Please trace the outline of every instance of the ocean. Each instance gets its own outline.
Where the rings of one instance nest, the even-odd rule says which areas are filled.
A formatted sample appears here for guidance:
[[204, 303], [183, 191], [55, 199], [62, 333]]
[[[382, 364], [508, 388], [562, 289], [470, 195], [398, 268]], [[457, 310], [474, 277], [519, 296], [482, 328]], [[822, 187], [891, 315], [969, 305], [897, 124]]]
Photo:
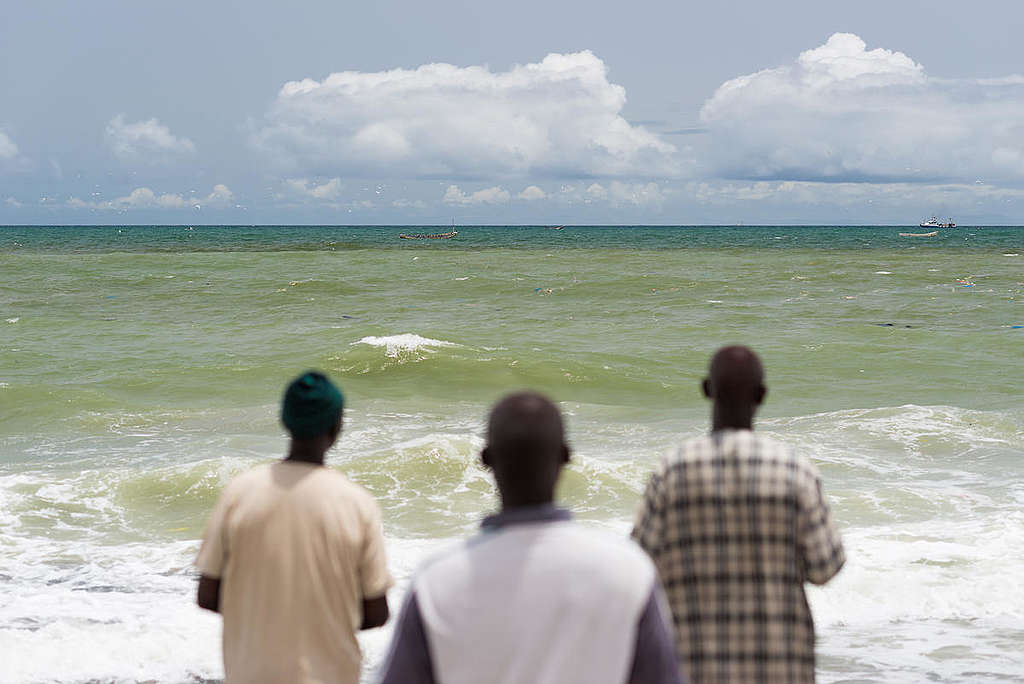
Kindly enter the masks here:
[[[208, 513], [229, 477], [282, 455], [287, 444], [276, 415], [285, 382], [307, 368], [324, 369], [341, 384], [347, 399], [344, 435], [328, 461], [374, 493], [382, 507], [391, 565], [399, 583], [390, 598], [395, 609], [420, 559], [473, 530], [496, 503], [494, 488], [478, 460], [486, 411], [505, 392], [526, 387], [549, 393], [566, 413], [573, 459], [560, 484], [560, 498], [583, 523], [625, 535], [651, 467], [671, 445], [708, 429], [709, 409], [698, 388], [711, 353], [722, 344], [749, 344], [764, 358], [769, 394], [756, 425], [816, 462], [847, 548], [848, 565], [829, 585], [808, 592], [818, 631], [819, 682], [1024, 682], [1024, 227], [957, 227], [932, 238], [899, 237], [906, 227], [462, 227], [453, 241], [405, 241], [397, 234], [444, 230], [409, 226], [111, 227], [0, 227], [0, 683], [207, 682], [221, 678], [219, 617], [195, 608], [193, 561]], [[390, 635], [387, 628], [363, 635], [367, 677], [379, 664]]]

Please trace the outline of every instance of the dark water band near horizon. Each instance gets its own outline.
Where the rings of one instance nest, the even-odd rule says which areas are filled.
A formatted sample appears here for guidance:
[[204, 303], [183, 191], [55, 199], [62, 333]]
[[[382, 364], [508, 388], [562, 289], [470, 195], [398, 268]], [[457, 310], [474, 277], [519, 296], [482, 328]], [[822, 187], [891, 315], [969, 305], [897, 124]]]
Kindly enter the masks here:
[[518, 225], [456, 226], [456, 239], [408, 241], [397, 238], [402, 233], [443, 233], [454, 229], [449, 225], [314, 225], [134, 225], [34, 226], [0, 226], [0, 251], [14, 250], [121, 251], [233, 251], [349, 249], [377, 247], [459, 249], [484, 247], [509, 248], [713, 249], [717, 248], [912, 249], [950, 247], [994, 248], [1021, 245], [1024, 229], [1019, 226], [962, 226], [938, 230], [935, 237], [904, 237], [900, 233], [926, 231], [918, 226], [802, 225], [761, 226], [723, 225], [666, 226], [628, 225], [532, 226]]
[[[819, 682], [1024, 682], [1024, 361], [1024, 227], [956, 227], [931, 238], [899, 237], [917, 226], [463, 227], [453, 240], [399, 240], [398, 233], [445, 232], [443, 226], [0, 226], [0, 582], [0, 682], [207, 682], [221, 678], [218, 619], [193, 607], [193, 560], [206, 517], [227, 479], [252, 466], [282, 456], [286, 441], [276, 419], [279, 396], [287, 380], [309, 367], [324, 369], [342, 385], [347, 399], [345, 431], [329, 462], [369, 489], [381, 503], [399, 605], [410, 573], [432, 551], [469, 534], [496, 502], [489, 476], [477, 463], [487, 407], [506, 391], [527, 387], [550, 393], [566, 413], [574, 455], [559, 494], [582, 522], [625, 535], [647, 475], [658, 457], [676, 441], [707, 430], [708, 407], [697, 389], [709, 356], [720, 344], [749, 343], [765, 359], [769, 396], [756, 426], [808, 455], [818, 465], [846, 543], [849, 564], [832, 583], [809, 593], [819, 632]], [[389, 635], [387, 628], [363, 636], [367, 677], [379, 663]]]

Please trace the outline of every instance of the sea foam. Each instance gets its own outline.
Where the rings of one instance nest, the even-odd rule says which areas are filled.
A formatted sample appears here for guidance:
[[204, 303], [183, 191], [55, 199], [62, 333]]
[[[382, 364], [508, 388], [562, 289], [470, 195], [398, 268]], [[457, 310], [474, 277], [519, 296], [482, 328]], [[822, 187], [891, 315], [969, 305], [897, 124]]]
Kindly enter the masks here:
[[378, 347], [385, 347], [387, 357], [396, 358], [400, 356], [434, 348], [445, 347], [456, 347], [461, 345], [446, 341], [428, 338], [412, 333], [405, 333], [388, 336], [367, 336], [351, 344], [354, 345], [363, 344]]

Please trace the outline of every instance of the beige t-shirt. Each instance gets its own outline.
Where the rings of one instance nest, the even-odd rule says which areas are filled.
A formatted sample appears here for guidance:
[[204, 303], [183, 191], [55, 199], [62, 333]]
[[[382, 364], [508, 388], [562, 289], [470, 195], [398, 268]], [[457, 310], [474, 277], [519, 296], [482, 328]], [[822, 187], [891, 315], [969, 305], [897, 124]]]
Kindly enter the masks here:
[[357, 684], [362, 656], [355, 636], [362, 622], [362, 599], [382, 597], [393, 582], [386, 563], [379, 507], [369, 493], [335, 470], [322, 466], [286, 461], [260, 466], [234, 479], [224, 490], [211, 516], [195, 565], [203, 575], [221, 579], [220, 610], [223, 616], [223, 657], [227, 683], [270, 682], [280, 683]]

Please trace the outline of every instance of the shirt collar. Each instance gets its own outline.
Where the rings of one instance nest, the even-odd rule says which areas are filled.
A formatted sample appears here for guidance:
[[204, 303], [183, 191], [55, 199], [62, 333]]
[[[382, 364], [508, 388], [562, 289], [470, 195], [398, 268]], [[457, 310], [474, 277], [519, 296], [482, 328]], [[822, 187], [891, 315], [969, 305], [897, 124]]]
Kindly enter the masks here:
[[486, 517], [482, 522], [481, 526], [485, 529], [495, 529], [509, 525], [545, 522], [554, 522], [572, 520], [571, 512], [552, 503], [547, 503], [533, 506], [525, 506], [508, 509]]

